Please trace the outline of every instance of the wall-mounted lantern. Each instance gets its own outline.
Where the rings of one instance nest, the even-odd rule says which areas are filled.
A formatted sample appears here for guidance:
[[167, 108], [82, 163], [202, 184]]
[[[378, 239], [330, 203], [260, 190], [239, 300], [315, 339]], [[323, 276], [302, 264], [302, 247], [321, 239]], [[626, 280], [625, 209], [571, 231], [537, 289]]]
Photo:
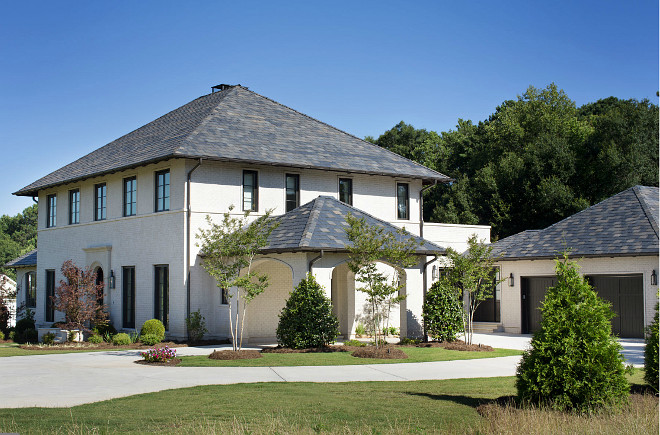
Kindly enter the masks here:
[[114, 271], [112, 270], [110, 270], [109, 283], [109, 287], [110, 289], [114, 289], [115, 287], [115, 280]]
[[435, 264], [432, 268], [432, 280], [437, 280], [439, 278], [438, 273], [438, 268]]
[[651, 276], [651, 285], [656, 285], [658, 284], [656, 270], [653, 270]]
[[510, 273], [509, 280], [508, 278], [509, 284], [510, 287], [514, 287], [514, 277], [513, 273]]

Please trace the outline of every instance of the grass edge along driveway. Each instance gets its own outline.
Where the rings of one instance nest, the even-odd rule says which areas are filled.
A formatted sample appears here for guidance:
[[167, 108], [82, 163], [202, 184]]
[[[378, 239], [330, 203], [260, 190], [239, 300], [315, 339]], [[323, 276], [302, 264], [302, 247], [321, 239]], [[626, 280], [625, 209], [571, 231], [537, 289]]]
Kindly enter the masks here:
[[491, 352], [478, 352], [449, 350], [437, 347], [426, 348], [408, 347], [400, 348], [408, 355], [408, 359], [385, 359], [359, 358], [351, 356], [350, 352], [314, 353], [263, 353], [262, 358], [235, 360], [212, 360], [206, 355], [179, 357], [183, 361], [177, 367], [269, 367], [354, 365], [408, 363], [477, 359], [521, 355], [523, 351], [508, 349], [495, 349]]

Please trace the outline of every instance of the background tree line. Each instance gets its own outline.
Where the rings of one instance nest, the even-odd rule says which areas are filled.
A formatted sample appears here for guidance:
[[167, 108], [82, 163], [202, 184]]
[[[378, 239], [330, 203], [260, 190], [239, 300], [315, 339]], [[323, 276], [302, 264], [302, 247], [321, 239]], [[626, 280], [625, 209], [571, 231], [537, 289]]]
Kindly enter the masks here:
[[515, 100], [504, 101], [488, 119], [475, 125], [472, 121], [459, 119], [455, 130], [440, 133], [415, 128], [403, 121], [377, 138], [369, 137], [365, 139], [452, 177], [456, 182], [431, 188], [425, 196], [424, 216], [426, 221], [436, 222], [492, 225], [493, 238], [503, 238], [526, 229], [541, 229], [634, 185], [658, 186], [658, 106], [647, 100], [626, 100], [610, 97], [579, 107], [553, 83], [543, 89], [531, 87]]
[[13, 269], [1, 267], [8, 262], [36, 248], [37, 244], [37, 204], [33, 204], [14, 216], [2, 215], [0, 218], [0, 273], [5, 274], [15, 280], [15, 273]]

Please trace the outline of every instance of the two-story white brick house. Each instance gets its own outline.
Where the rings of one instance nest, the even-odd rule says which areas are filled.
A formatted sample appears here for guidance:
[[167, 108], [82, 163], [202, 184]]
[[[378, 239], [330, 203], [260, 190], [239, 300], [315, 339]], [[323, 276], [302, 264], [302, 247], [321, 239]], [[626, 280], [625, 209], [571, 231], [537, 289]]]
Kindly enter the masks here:
[[[185, 338], [185, 317], [199, 308], [207, 321], [210, 336], [229, 337], [228, 304], [201, 265], [195, 234], [206, 225], [205, 216], [219, 218], [233, 204], [238, 215], [249, 209], [256, 216], [271, 208], [281, 221], [258, 265], [270, 274], [272, 285], [249, 306], [247, 335], [254, 340], [274, 337], [278, 314], [291, 289], [311, 270], [332, 298], [343, 336], [350, 335], [361, 317], [364, 300], [346, 266], [344, 216], [349, 210], [385, 227], [403, 227], [419, 236], [422, 224], [420, 199], [423, 188], [449, 181], [448, 177], [277, 103], [241, 86], [219, 85], [212, 92], [189, 103], [55, 171], [19, 190], [16, 195], [38, 197], [39, 211], [36, 297], [29, 299], [40, 326], [61, 319], [61, 313], [54, 312], [49, 299], [61, 277], [60, 268], [64, 261], [71, 258], [78, 266], [93, 266], [106, 289], [104, 297], [113, 323], [118, 329], [139, 328], [145, 320], [155, 317], [164, 321], [172, 338]], [[394, 326], [400, 326], [402, 335], [420, 335], [426, 264], [442, 248], [425, 240], [418, 250], [419, 264], [405, 271], [407, 299], [393, 316]]]

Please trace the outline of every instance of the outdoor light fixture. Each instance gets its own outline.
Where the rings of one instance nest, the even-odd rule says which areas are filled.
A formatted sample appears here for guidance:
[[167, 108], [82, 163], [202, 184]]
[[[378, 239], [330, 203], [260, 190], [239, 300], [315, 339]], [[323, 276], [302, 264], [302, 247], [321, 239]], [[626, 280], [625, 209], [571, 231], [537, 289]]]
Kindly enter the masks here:
[[514, 277], [513, 273], [510, 273], [509, 280], [509, 286], [512, 287], [514, 286]]
[[433, 280], [437, 280], [439, 278], [438, 275], [438, 270], [437, 266], [434, 265], [432, 268], [432, 278]]
[[114, 289], [115, 287], [115, 278], [113, 270], [110, 270], [109, 283], [109, 287], [110, 289]]
[[657, 285], [658, 281], [657, 282], [657, 277], [656, 270], [653, 270], [651, 276], [651, 285]]

